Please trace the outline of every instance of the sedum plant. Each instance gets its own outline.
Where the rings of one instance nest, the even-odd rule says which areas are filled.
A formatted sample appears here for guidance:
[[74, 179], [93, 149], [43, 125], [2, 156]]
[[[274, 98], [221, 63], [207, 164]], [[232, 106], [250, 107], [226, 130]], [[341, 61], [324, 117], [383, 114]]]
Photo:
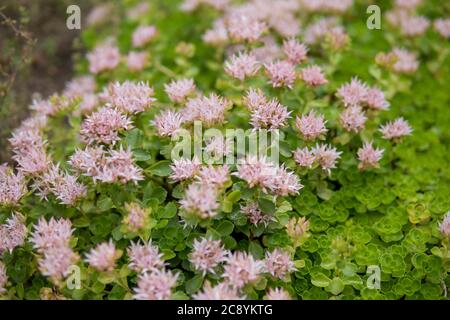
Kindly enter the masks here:
[[31, 104], [31, 114], [8, 140], [14, 150], [13, 165], [0, 166], [0, 297], [7, 299], [270, 299], [446, 299], [450, 266], [450, 191], [448, 111], [449, 22], [435, 1], [393, 1], [383, 9], [383, 30], [369, 30], [362, 19], [367, 5], [364, 1], [253, 0], [249, 1], [174, 0], [133, 2], [97, 6], [89, 16], [81, 37], [88, 53], [76, 62], [80, 75], [70, 81], [62, 92]]

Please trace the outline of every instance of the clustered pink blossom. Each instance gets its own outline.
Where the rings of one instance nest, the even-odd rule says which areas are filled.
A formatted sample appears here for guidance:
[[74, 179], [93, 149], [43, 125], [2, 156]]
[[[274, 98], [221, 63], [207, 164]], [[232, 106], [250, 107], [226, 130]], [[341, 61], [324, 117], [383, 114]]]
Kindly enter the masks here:
[[225, 44], [229, 40], [226, 25], [223, 19], [217, 19], [214, 23], [212, 28], [210, 29], [205, 32], [202, 38], [205, 43], [212, 45], [217, 46]]
[[269, 82], [274, 88], [279, 87], [287, 87], [292, 89], [297, 76], [294, 65], [288, 61], [282, 60], [268, 63], [264, 65], [265, 67], [266, 73], [269, 78]]
[[267, 104], [268, 100], [261, 89], [256, 89], [250, 88], [247, 92], [245, 97], [243, 98], [243, 102], [246, 107], [251, 111], [258, 109], [259, 107]]
[[132, 202], [134, 203], [127, 203], [125, 204], [125, 208], [128, 213], [124, 220], [124, 222], [128, 229], [133, 232], [137, 232], [145, 227], [146, 224], [148, 219], [149, 211], [141, 207], [138, 203]]
[[367, 92], [368, 88], [366, 84], [362, 83], [358, 78], [354, 77], [350, 82], [343, 85], [339, 88], [336, 95], [341, 99], [345, 107], [352, 106], [358, 106], [362, 105], [365, 101], [367, 96]]
[[222, 276], [228, 284], [234, 288], [239, 289], [243, 288], [245, 285], [256, 282], [259, 278], [263, 269], [263, 263], [260, 261], [253, 258], [254, 257], [246, 252], [237, 251], [232, 254], [228, 256], [226, 262]]
[[450, 212], [448, 212], [445, 216], [443, 220], [439, 225], [439, 231], [445, 236], [450, 238]]
[[336, 18], [332, 17], [328, 17], [326, 18], [322, 18], [311, 24], [305, 29], [304, 36], [305, 43], [312, 45], [312, 44], [316, 44], [324, 40], [326, 34], [334, 28], [338, 27]]
[[21, 246], [25, 243], [25, 239], [27, 235], [27, 228], [24, 223], [25, 223], [25, 217], [18, 213], [14, 213], [11, 217], [7, 219], [5, 224], [0, 224], [0, 255], [5, 251], [11, 252], [17, 247]]
[[205, 185], [190, 184], [185, 192], [185, 196], [180, 202], [181, 207], [189, 214], [192, 214], [200, 218], [205, 219], [216, 216], [220, 205], [217, 200], [217, 192], [215, 189]]
[[112, 271], [116, 264], [116, 260], [120, 257], [118, 252], [112, 240], [108, 242], [103, 242], [99, 244], [94, 248], [90, 250], [90, 252], [86, 254], [86, 260], [89, 264], [92, 267], [98, 271]]
[[277, 195], [284, 196], [297, 194], [302, 187], [298, 178], [293, 172], [289, 172], [284, 166], [277, 167], [272, 163], [268, 161], [263, 157], [258, 159], [257, 157], [249, 156], [242, 163], [237, 165], [237, 171], [232, 174], [246, 181], [250, 188], [260, 187], [263, 192], [267, 192], [270, 191]]
[[153, 272], [162, 268], [166, 265], [165, 264], [162, 258], [163, 256], [159, 251], [158, 247], [154, 245], [150, 242], [142, 244], [132, 242], [130, 247], [127, 250], [130, 261], [129, 267], [130, 269], [139, 273], [144, 273], [149, 271]]
[[328, 131], [325, 126], [326, 121], [323, 115], [316, 115], [314, 111], [311, 111], [307, 114], [296, 118], [295, 127], [302, 135], [305, 140], [313, 140], [318, 138], [324, 134]]
[[338, 159], [339, 159], [342, 152], [336, 150], [336, 148], [330, 146], [325, 144], [317, 144], [312, 150], [315, 160], [320, 166], [321, 168], [329, 173], [330, 173], [330, 169], [332, 169], [336, 167], [337, 158]]
[[223, 165], [215, 166], [209, 165], [201, 168], [198, 174], [197, 179], [200, 184], [208, 186], [212, 188], [223, 188], [230, 180], [230, 174], [229, 169], [227, 165]]
[[394, 48], [392, 51], [396, 58], [396, 61], [392, 67], [395, 72], [400, 73], [404, 73], [409, 74], [413, 73], [418, 69], [419, 63], [416, 58], [416, 54], [405, 49], [401, 48]]
[[81, 126], [80, 134], [83, 141], [89, 144], [99, 143], [110, 144], [114, 144], [121, 139], [119, 137], [119, 132], [123, 130], [129, 130], [133, 128], [131, 120], [124, 114], [117, 109], [109, 106], [106, 106], [88, 116], [84, 121]]
[[359, 170], [363, 170], [367, 168], [375, 168], [380, 167], [378, 163], [382, 157], [384, 150], [382, 149], [374, 148], [372, 142], [365, 142], [362, 148], [358, 149], [357, 153], [358, 157], [358, 159], [360, 162], [358, 166]]
[[276, 249], [271, 252], [267, 252], [265, 258], [264, 263], [265, 261], [265, 266], [264, 270], [272, 276], [276, 278], [282, 279], [286, 277], [290, 272], [296, 271], [293, 260], [292, 262], [289, 252], [281, 251], [280, 249]]
[[222, 301], [223, 300], [244, 300], [246, 296], [241, 296], [237, 290], [226, 283], [221, 282], [215, 286], [211, 286], [210, 282], [206, 281], [205, 285], [203, 286], [203, 290], [193, 295], [193, 300], [218, 300]]
[[223, 247], [220, 240], [213, 240], [204, 238], [200, 240], [195, 239], [193, 245], [193, 249], [189, 256], [189, 260], [192, 264], [195, 270], [201, 272], [204, 276], [208, 273], [215, 273], [215, 268], [220, 264], [226, 260], [228, 253]]
[[225, 114], [226, 110], [230, 108], [232, 104], [230, 101], [213, 93], [208, 96], [203, 96], [195, 98], [189, 99], [185, 107], [182, 111], [183, 117], [186, 122], [201, 121], [205, 127], [210, 127], [216, 124], [223, 124], [225, 120]]
[[170, 271], [162, 270], [156, 270], [150, 273], [145, 273], [139, 276], [134, 296], [135, 300], [169, 300], [171, 296], [172, 292], [172, 288], [176, 286], [178, 275], [174, 274]]
[[30, 240], [33, 244], [34, 248], [39, 252], [43, 252], [49, 248], [61, 246], [68, 246], [70, 238], [74, 229], [72, 229], [72, 224], [70, 220], [62, 218], [58, 219], [58, 220], [52, 217], [48, 222], [45, 219], [41, 217], [38, 222], [38, 223], [34, 225], [34, 230], [31, 235]]
[[263, 129], [274, 130], [279, 129], [287, 125], [287, 121], [290, 116], [290, 112], [287, 107], [281, 104], [278, 100], [274, 98], [264, 104], [260, 105], [251, 111], [250, 120], [250, 124], [256, 129]]
[[412, 132], [412, 130], [407, 121], [402, 118], [399, 118], [395, 120], [379, 127], [381, 128], [379, 129], [382, 134], [383, 138], [389, 140], [396, 140], [404, 136], [410, 135]]
[[292, 299], [287, 291], [281, 288], [274, 288], [276, 289], [270, 288], [267, 293], [265, 297], [266, 300], [290, 300]]
[[385, 110], [389, 109], [390, 104], [386, 101], [384, 93], [379, 89], [375, 87], [367, 89], [367, 92], [365, 101], [368, 107], [377, 110]]
[[309, 11], [316, 12], [326, 12], [339, 13], [343, 13], [353, 6], [353, 0], [342, 0], [338, 1], [332, 0], [301, 0], [302, 8]]
[[95, 6], [89, 13], [86, 18], [86, 22], [87, 26], [91, 27], [92, 26], [96, 26], [106, 22], [113, 12], [112, 12], [114, 8], [113, 7], [110, 2], [105, 4], [103, 4]]
[[5, 206], [16, 206], [19, 202], [22, 197], [26, 194], [27, 190], [26, 182], [24, 177], [21, 172], [14, 174], [13, 170], [5, 165], [0, 165], [0, 205]]
[[8, 282], [8, 277], [6, 271], [6, 267], [2, 261], [0, 261], [0, 294], [6, 292], [6, 286]]
[[122, 83], [117, 82], [110, 84], [101, 97], [101, 99], [110, 104], [113, 108], [117, 108], [120, 111], [127, 114], [134, 114], [146, 111], [151, 107], [152, 103], [156, 101], [154, 97], [154, 90], [145, 82], [136, 82], [126, 81]]
[[299, 166], [302, 167], [306, 167], [311, 168], [314, 163], [315, 159], [313, 152], [306, 147], [302, 148], [299, 148], [294, 151], [294, 159]]
[[424, 0], [395, 0], [395, 4], [394, 2], [395, 7], [402, 8], [400, 9], [412, 10], [418, 7], [423, 1]]
[[300, 42], [295, 39], [288, 39], [290, 40], [285, 40], [283, 43], [283, 51], [287, 58], [290, 63], [295, 64], [299, 64], [304, 61], [308, 59], [307, 58], [308, 49], [306, 45]]
[[88, 147], [84, 150], [77, 150], [71, 157], [69, 163], [73, 168], [77, 172], [93, 178], [94, 182], [98, 180], [105, 183], [120, 183], [124, 184], [130, 181], [136, 182], [143, 179], [142, 169], [134, 164], [133, 155], [130, 149], [124, 150], [121, 145], [120, 150], [109, 150], [106, 153], [101, 147]]
[[352, 131], [356, 133], [364, 129], [367, 118], [362, 108], [357, 105], [354, 105], [347, 108], [340, 114], [339, 119], [341, 124], [346, 131], [352, 132]]
[[430, 23], [428, 19], [422, 16], [411, 16], [407, 15], [400, 19], [400, 27], [403, 35], [410, 37], [413, 37], [423, 35], [426, 31], [430, 25]]
[[311, 87], [315, 87], [323, 85], [328, 83], [328, 81], [325, 77], [320, 67], [315, 65], [313, 65], [308, 67], [304, 68], [300, 71], [300, 77], [307, 85]]
[[260, 65], [256, 58], [251, 54], [241, 52], [232, 56], [229, 60], [225, 62], [225, 66], [224, 68], [226, 73], [232, 77], [243, 81], [245, 78], [255, 76], [258, 72], [260, 68]]
[[165, 91], [172, 102], [180, 103], [184, 102], [186, 98], [193, 94], [196, 90], [196, 86], [193, 79], [189, 78], [177, 80], [173, 80], [168, 84], [164, 84]]
[[140, 52], [132, 51], [130, 52], [129, 52], [126, 58], [126, 62], [128, 69], [129, 70], [134, 72], [138, 71], [142, 71], [146, 66], [148, 62], [149, 58], [149, 54], [146, 52]]
[[444, 38], [450, 38], [450, 20], [449, 18], [445, 19], [439, 18], [441, 19], [436, 19], [433, 24], [435, 30]]
[[72, 249], [67, 246], [54, 246], [46, 249], [43, 254], [38, 261], [38, 266], [40, 271], [42, 275], [50, 277], [50, 278], [59, 280], [68, 276], [70, 272], [70, 267], [78, 261], [79, 257]]
[[161, 113], [154, 118], [151, 123], [155, 128], [158, 136], [165, 137], [169, 137], [176, 133], [182, 126], [184, 122], [183, 117], [181, 113], [170, 110], [166, 110]]
[[276, 41], [274, 37], [270, 36], [267, 36], [260, 39], [263, 44], [262, 46], [258, 47], [252, 49], [251, 52], [257, 59], [261, 63], [265, 64], [273, 62], [282, 58], [282, 50]]
[[204, 148], [204, 156], [208, 157], [209, 156], [211, 160], [221, 159], [225, 156], [234, 154], [233, 142], [229, 139], [222, 137], [215, 136], [210, 139], [207, 139], [206, 144]]
[[197, 176], [199, 172], [201, 167], [201, 162], [195, 157], [192, 159], [182, 158], [178, 160], [173, 160], [173, 164], [170, 167], [172, 171], [170, 178], [174, 181], [182, 181], [192, 179]]
[[133, 32], [132, 37], [132, 41], [133, 47], [142, 47], [146, 45], [154, 39], [157, 34], [157, 29], [153, 26], [140, 26]]
[[70, 98], [81, 97], [87, 94], [91, 94], [95, 92], [96, 88], [96, 83], [94, 77], [87, 75], [89, 76], [80, 76], [73, 79], [67, 83], [63, 92], [63, 95]]
[[112, 44], [107, 42], [99, 45], [95, 47], [93, 51], [87, 54], [87, 58], [89, 62], [89, 71], [92, 73], [97, 74], [105, 71], [112, 70], [116, 68], [120, 62], [120, 54], [119, 50], [116, 46]]
[[273, 216], [263, 213], [256, 202], [250, 202], [245, 205], [241, 205], [241, 212], [245, 214], [250, 223], [256, 226], [260, 224], [262, 224], [266, 227], [270, 222], [275, 220]]
[[266, 31], [267, 27], [266, 23], [262, 22], [255, 18], [251, 16], [237, 13], [233, 13], [227, 18], [226, 23], [227, 30], [231, 38], [236, 41], [240, 42], [244, 41], [253, 42], [259, 39], [265, 31]]

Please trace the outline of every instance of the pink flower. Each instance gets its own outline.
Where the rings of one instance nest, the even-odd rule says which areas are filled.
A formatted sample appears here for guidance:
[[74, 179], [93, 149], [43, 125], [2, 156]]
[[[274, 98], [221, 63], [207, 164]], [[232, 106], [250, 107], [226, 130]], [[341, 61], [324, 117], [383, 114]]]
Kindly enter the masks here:
[[433, 24], [435, 30], [444, 38], [450, 38], [450, 20], [449, 18], [445, 19], [439, 18], [441, 19], [436, 19]]
[[119, 137], [119, 132], [123, 130], [129, 130], [133, 128], [131, 120], [117, 109], [107, 106], [94, 113], [87, 117], [81, 125], [81, 139], [88, 144], [100, 143], [109, 144], [114, 144], [121, 139]]
[[245, 205], [246, 206], [241, 205], [241, 212], [245, 214], [248, 219], [250, 223], [256, 226], [260, 224], [262, 224], [266, 227], [271, 221], [275, 221], [275, 218], [273, 216], [263, 213], [259, 208], [258, 204], [255, 202], [251, 202]]
[[275, 39], [271, 36], [267, 36], [263, 38], [262, 37], [261, 41], [263, 44], [263, 46], [255, 48], [252, 49], [251, 52], [257, 59], [259, 61], [262, 63], [270, 63], [282, 57], [282, 51]]
[[70, 175], [66, 172], [61, 174], [58, 179], [54, 180], [51, 190], [52, 192], [60, 202], [62, 204], [71, 206], [87, 195], [87, 190], [86, 186], [78, 182], [76, 177]]
[[181, 207], [189, 214], [192, 214], [200, 218], [205, 219], [213, 217], [217, 215], [217, 211], [220, 206], [217, 200], [217, 193], [215, 189], [205, 185], [192, 184], [188, 186], [188, 187], [185, 193], [185, 197], [180, 202]]
[[301, 117], [297, 117], [295, 124], [296, 128], [302, 135], [305, 140], [313, 140], [319, 137], [324, 134], [328, 131], [325, 126], [326, 122], [323, 115], [316, 115], [314, 111], [310, 111], [307, 115], [302, 115]]
[[86, 18], [86, 25], [90, 27], [99, 25], [105, 22], [110, 18], [113, 13], [114, 8], [111, 3], [107, 3], [105, 4], [97, 5], [91, 10]]
[[133, 51], [128, 53], [126, 60], [127, 66], [130, 71], [139, 71], [143, 70], [146, 66], [147, 65], [149, 56], [147, 52], [137, 52]]
[[16, 175], [10, 168], [5, 165], [0, 165], [0, 205], [5, 206], [16, 206], [20, 200], [27, 192], [26, 182], [22, 173], [19, 171]]
[[278, 100], [273, 99], [265, 104], [258, 107], [251, 112], [250, 124], [256, 129], [268, 129], [269, 131], [278, 129], [283, 127], [287, 125], [287, 119], [290, 118], [290, 113], [286, 106], [280, 104]]
[[70, 98], [81, 97], [86, 94], [90, 94], [94, 93], [96, 89], [96, 85], [95, 78], [91, 76], [81, 76], [73, 79], [67, 83], [63, 92], [63, 95]]
[[114, 244], [111, 239], [109, 242], [105, 242], [98, 244], [95, 248], [91, 249], [89, 253], [86, 256], [86, 260], [89, 264], [92, 267], [98, 271], [111, 271], [115, 268], [116, 260], [120, 257], [120, 253], [116, 249]]
[[362, 148], [358, 149], [357, 154], [360, 162], [358, 166], [359, 170], [364, 170], [367, 168], [371, 168], [371, 167], [375, 168], [380, 167], [378, 163], [382, 157], [384, 150], [382, 149], [374, 148], [372, 144], [372, 142], [365, 142]]
[[75, 116], [86, 115], [90, 113], [96, 108], [99, 103], [99, 99], [97, 95], [95, 94], [85, 94], [83, 96], [78, 109], [73, 112], [75, 113], [73, 113]]
[[266, 300], [292, 300], [292, 299], [287, 291], [281, 288], [274, 288], [276, 289], [270, 288], [267, 293], [265, 297]]
[[304, 39], [307, 44], [316, 44], [323, 40], [326, 34], [331, 30], [337, 26], [337, 19], [334, 17], [329, 17], [325, 18], [322, 18], [311, 24], [307, 27], [304, 33]]
[[172, 288], [176, 286], [178, 276], [177, 274], [173, 275], [171, 271], [160, 270], [149, 273], [145, 273], [139, 276], [137, 284], [137, 288], [134, 289], [135, 293], [134, 295], [134, 299], [139, 300], [169, 300], [171, 296], [172, 292]]
[[367, 118], [362, 110], [358, 105], [354, 105], [347, 108], [341, 113], [339, 118], [340, 122], [344, 129], [350, 132], [353, 131], [356, 133], [363, 129], [365, 125]]
[[234, 78], [238, 79], [242, 81], [247, 77], [251, 77], [256, 75], [260, 69], [260, 65], [256, 58], [251, 54], [241, 52], [233, 56], [225, 62], [225, 72], [230, 76]]
[[419, 63], [417, 59], [415, 54], [404, 49], [398, 48], [396, 48], [392, 50], [393, 54], [396, 56], [397, 60], [393, 66], [393, 70], [398, 73], [404, 73], [408, 74], [413, 73], [418, 69]]
[[345, 48], [348, 44], [350, 40], [349, 36], [348, 35], [342, 27], [335, 27], [328, 31], [325, 35], [325, 41], [326, 43], [331, 49], [336, 51]]
[[0, 255], [5, 251], [9, 251], [10, 253], [17, 247], [24, 245], [27, 232], [27, 228], [24, 223], [25, 223], [25, 217], [18, 213], [14, 213], [11, 217], [7, 219], [5, 224], [0, 225]]
[[145, 227], [147, 223], [149, 214], [149, 210], [142, 208], [138, 203], [132, 202], [134, 203], [126, 203], [125, 208], [128, 213], [128, 215], [124, 218], [124, 222], [128, 229], [132, 232], [137, 232]]
[[338, 152], [335, 148], [328, 145], [322, 144], [317, 144], [312, 150], [312, 152], [315, 158], [315, 161], [320, 165], [322, 169], [328, 171], [326, 172], [330, 173], [330, 169], [332, 169], [336, 167], [336, 163], [337, 159], [339, 159], [342, 152]]
[[130, 247], [126, 250], [130, 259], [129, 269], [130, 269], [139, 273], [152, 272], [156, 270], [159, 270], [164, 267], [165, 264], [162, 258], [164, 256], [159, 251], [158, 247], [154, 245], [153, 246], [151, 240], [147, 243], [141, 244], [132, 242]]
[[226, 165], [220, 166], [222, 165], [216, 166], [209, 165], [201, 168], [199, 173], [197, 177], [198, 182], [203, 185], [213, 188], [223, 188], [230, 180], [230, 175], [228, 166]]
[[379, 130], [382, 134], [384, 139], [391, 140], [397, 140], [402, 137], [405, 136], [409, 135], [413, 132], [407, 121], [402, 118], [399, 118], [394, 121], [381, 126]]
[[282, 196], [295, 195], [299, 193], [299, 190], [303, 188], [303, 186], [300, 182], [299, 178], [295, 173], [287, 171], [287, 170], [283, 165], [277, 168], [276, 174], [273, 178], [271, 189], [272, 192], [277, 195]]
[[345, 107], [352, 106], [356, 106], [360, 105], [366, 101], [368, 88], [366, 84], [362, 83], [357, 77], [353, 77], [350, 83], [343, 84], [338, 90], [336, 96], [341, 99]]
[[272, 62], [265, 64], [266, 74], [270, 78], [269, 83], [271, 83], [273, 87], [285, 87], [292, 88], [297, 76], [295, 71], [295, 67], [290, 61], [280, 61]]
[[284, 53], [287, 57], [289, 62], [293, 64], [299, 64], [307, 59], [308, 48], [304, 44], [299, 42], [295, 39], [288, 39], [290, 40], [285, 40], [283, 43], [283, 51]]
[[44, 252], [49, 248], [61, 246], [68, 246], [70, 238], [74, 229], [72, 229], [72, 225], [71, 221], [67, 219], [61, 218], [57, 220], [52, 217], [48, 222], [43, 218], [41, 217], [38, 222], [38, 223], [34, 225], [34, 231], [31, 235], [30, 242], [32, 242], [35, 249], [39, 252]]
[[82, 173], [87, 176], [96, 177], [101, 170], [101, 167], [105, 165], [105, 154], [102, 147], [91, 147], [87, 146], [84, 150], [76, 150], [74, 154], [70, 158], [69, 163], [72, 167], [76, 173], [80, 174]]
[[211, 285], [209, 281], [206, 281], [202, 291], [198, 293], [193, 295], [193, 300], [221, 300], [219, 301], [226, 300], [244, 300], [246, 296], [240, 296], [237, 289], [233, 288], [227, 284], [222, 282], [213, 287]]
[[112, 106], [116, 108], [123, 113], [134, 114], [148, 110], [151, 106], [151, 104], [157, 100], [154, 97], [154, 90], [145, 82], [136, 82], [126, 81], [122, 83], [117, 82], [110, 84], [107, 89], [102, 94], [101, 98]]
[[311, 168], [315, 160], [315, 157], [313, 153], [306, 147], [304, 148], [299, 148], [294, 151], [294, 158], [297, 164], [302, 167], [306, 167]]
[[261, 106], [265, 106], [268, 102], [268, 100], [261, 89], [256, 89], [250, 88], [247, 92], [246, 96], [243, 98], [243, 102], [246, 107], [250, 110], [252, 111], [257, 109]]
[[120, 53], [118, 48], [110, 43], [104, 43], [99, 45], [91, 52], [87, 54], [87, 58], [89, 62], [89, 72], [96, 74], [109, 70], [115, 69], [120, 62]]
[[173, 164], [170, 166], [172, 171], [170, 178], [174, 181], [182, 181], [192, 179], [198, 174], [201, 167], [201, 162], [195, 157], [191, 160], [186, 158], [182, 158], [178, 160], [173, 160]]
[[450, 238], [450, 212], [447, 212], [447, 213], [443, 220], [439, 225], [439, 230], [442, 234], [443, 235]]
[[170, 110], [167, 110], [154, 117], [156, 118], [150, 123], [156, 128], [157, 136], [164, 137], [169, 137], [176, 133], [182, 126], [183, 122], [183, 117], [179, 112], [175, 112]]
[[101, 168], [99, 173], [93, 178], [108, 183], [119, 183], [124, 184], [131, 181], [135, 183], [144, 179], [142, 173], [142, 169], [134, 164], [133, 155], [130, 149], [124, 150], [121, 145], [120, 150], [109, 150], [110, 156], [105, 158], [105, 165]]
[[259, 21], [253, 17], [237, 13], [232, 13], [228, 18], [226, 22], [227, 27], [230, 37], [234, 40], [238, 42], [246, 41], [250, 42], [254, 42], [260, 38], [262, 34], [266, 31], [267, 27], [265, 23]]
[[187, 79], [173, 80], [168, 84], [164, 84], [165, 91], [169, 97], [172, 102], [180, 103], [184, 102], [186, 98], [193, 94], [196, 90], [196, 86], [193, 79], [189, 78], [185, 78]]
[[207, 30], [204, 34], [202, 38], [204, 42], [208, 44], [217, 46], [226, 44], [228, 41], [228, 32], [225, 23], [222, 19], [219, 19], [215, 21], [212, 29]]
[[376, 88], [369, 88], [367, 91], [366, 99], [366, 103], [368, 107], [373, 109], [380, 110], [385, 110], [389, 109], [390, 104], [386, 101], [384, 93], [380, 89]]
[[62, 279], [66, 277], [70, 274], [70, 267], [76, 263], [79, 258], [77, 254], [73, 252], [71, 248], [67, 246], [56, 246], [54, 247], [50, 247], [45, 250], [42, 257], [39, 258], [38, 262], [38, 266], [40, 271], [42, 275], [47, 276], [57, 281]]
[[321, 68], [318, 66], [314, 65], [302, 69], [300, 72], [300, 77], [307, 85], [311, 87], [315, 87], [329, 83], [328, 82], [323, 73]]
[[6, 286], [8, 282], [8, 277], [6, 271], [6, 267], [2, 261], [0, 261], [0, 294], [6, 292]]
[[411, 37], [423, 35], [426, 31], [430, 25], [430, 23], [428, 19], [422, 16], [409, 16], [407, 15], [400, 20], [400, 27], [403, 35]]
[[396, 7], [409, 10], [415, 9], [417, 7], [424, 1], [422, 0], [395, 0], [395, 7]]
[[245, 252], [236, 251], [232, 255], [228, 256], [226, 262], [222, 276], [228, 284], [234, 288], [239, 289], [243, 288], [247, 284], [256, 282], [259, 278], [262, 271], [263, 265], [262, 261], [255, 260], [252, 256]]
[[277, 173], [276, 168], [273, 163], [269, 162], [264, 158], [258, 159], [257, 157], [249, 156], [242, 163], [237, 165], [237, 171], [232, 174], [237, 176], [241, 179], [246, 181], [250, 188], [259, 187], [265, 192], [273, 188], [273, 183], [274, 177]]
[[220, 240], [212, 240], [204, 238], [200, 240], [195, 239], [193, 245], [193, 250], [189, 256], [189, 260], [192, 264], [195, 270], [201, 272], [204, 277], [207, 273], [211, 273], [215, 274], [215, 268], [221, 263], [225, 261], [228, 253], [223, 247]]
[[[210, 139], [206, 141], [206, 145], [204, 149], [204, 159], [207, 158], [206, 162], [209, 163], [208, 160], [212, 160], [213, 161], [222, 159], [224, 156], [233, 155], [234, 151], [233, 142], [229, 139], [222, 137], [217, 136]], [[206, 157], [210, 157], [209, 159]]]
[[157, 34], [157, 29], [153, 26], [140, 26], [133, 32], [132, 37], [132, 41], [133, 47], [142, 47], [144, 46], [154, 39]]
[[222, 125], [225, 120], [225, 114], [226, 110], [230, 108], [232, 104], [231, 102], [213, 93], [208, 96], [209, 97], [204, 96], [188, 100], [186, 107], [182, 111], [183, 119], [187, 122], [201, 121], [205, 127], [209, 127], [213, 126], [217, 124]]
[[298, 270], [294, 266], [294, 262], [292, 261], [288, 252], [282, 251], [280, 249], [276, 249], [271, 252], [267, 252], [265, 258], [265, 270], [272, 276], [276, 278], [284, 279], [289, 273]]

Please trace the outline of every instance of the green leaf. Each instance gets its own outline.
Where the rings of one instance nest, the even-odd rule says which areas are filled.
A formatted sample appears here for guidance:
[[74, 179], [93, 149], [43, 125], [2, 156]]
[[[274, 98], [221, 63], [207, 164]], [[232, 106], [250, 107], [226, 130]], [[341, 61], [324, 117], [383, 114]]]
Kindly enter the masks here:
[[173, 202], [169, 202], [164, 208], [163, 212], [161, 216], [161, 218], [169, 219], [175, 216], [177, 212], [177, 207]]
[[162, 177], [166, 177], [170, 175], [172, 171], [170, 167], [171, 163], [171, 161], [167, 160], [163, 160], [154, 164], [145, 170], [147, 172], [149, 172], [154, 175]]
[[133, 156], [136, 161], [147, 161], [151, 159], [151, 156], [149, 152], [142, 149], [135, 149], [137, 150], [133, 150]]
[[341, 293], [344, 290], [345, 286], [344, 282], [340, 279], [340, 278], [337, 277], [333, 278], [325, 290], [332, 293], [332, 294], [337, 295]]
[[197, 275], [187, 281], [185, 285], [186, 291], [189, 295], [191, 295], [196, 292], [200, 289], [203, 283], [203, 276], [199, 275]]
[[226, 198], [226, 199], [232, 203], [235, 203], [239, 201], [240, 199], [241, 194], [240, 190], [237, 190], [230, 192]]
[[331, 281], [331, 279], [324, 274], [322, 273], [315, 273], [311, 275], [311, 282], [314, 286], [321, 287], [326, 287], [330, 285]]
[[226, 236], [231, 234], [233, 232], [234, 228], [234, 224], [231, 222], [227, 220], [220, 222], [216, 229], [222, 236]]
[[265, 213], [271, 215], [272, 215], [275, 213], [276, 209], [275, 204], [271, 201], [267, 199], [263, 198], [260, 198], [258, 202], [260, 210]]

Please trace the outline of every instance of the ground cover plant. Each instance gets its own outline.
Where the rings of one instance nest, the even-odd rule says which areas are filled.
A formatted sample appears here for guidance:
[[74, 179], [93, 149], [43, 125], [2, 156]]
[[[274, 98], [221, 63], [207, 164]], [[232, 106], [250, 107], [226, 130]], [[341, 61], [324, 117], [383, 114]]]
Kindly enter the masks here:
[[[382, 29], [369, 29], [367, 9], [371, 1], [291, 0], [184, 0], [103, 3], [89, 14], [81, 36], [88, 53], [76, 63], [79, 75], [67, 84], [65, 90], [30, 105], [32, 113], [8, 139], [14, 152], [14, 166], [0, 166], [0, 296], [9, 299], [447, 299], [450, 264], [450, 213], [449, 127], [450, 7], [438, 1], [400, 0], [379, 3]], [[239, 147], [239, 140], [249, 147], [256, 141], [255, 150]]]

